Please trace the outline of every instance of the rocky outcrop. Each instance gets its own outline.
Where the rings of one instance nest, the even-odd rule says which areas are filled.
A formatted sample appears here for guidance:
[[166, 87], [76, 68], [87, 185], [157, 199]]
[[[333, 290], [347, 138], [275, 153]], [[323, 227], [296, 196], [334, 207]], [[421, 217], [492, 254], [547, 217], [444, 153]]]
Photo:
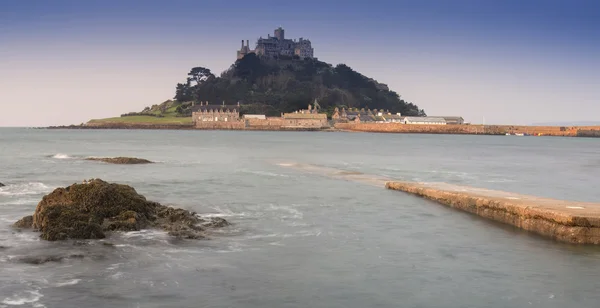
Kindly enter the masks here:
[[93, 157], [89, 158], [86, 158], [86, 160], [95, 161], [99, 161], [114, 164], [149, 164], [154, 162], [145, 159], [128, 157], [124, 157], [104, 158], [98, 158]]
[[107, 232], [116, 231], [136, 231], [148, 228], [156, 228], [164, 230], [173, 236], [189, 239], [200, 239], [205, 238], [207, 229], [223, 227], [230, 224], [221, 218], [205, 219], [200, 218], [196, 213], [181, 209], [165, 206], [153, 201], [149, 201], [143, 196], [137, 193], [131, 186], [119, 184], [109, 183], [99, 179], [94, 179], [80, 184], [76, 184], [63, 188], [58, 188], [44, 197], [39, 203], [33, 215], [25, 217], [15, 223], [14, 228], [31, 228], [42, 233], [40, 238], [51, 241], [70, 239], [100, 239], [105, 238]]

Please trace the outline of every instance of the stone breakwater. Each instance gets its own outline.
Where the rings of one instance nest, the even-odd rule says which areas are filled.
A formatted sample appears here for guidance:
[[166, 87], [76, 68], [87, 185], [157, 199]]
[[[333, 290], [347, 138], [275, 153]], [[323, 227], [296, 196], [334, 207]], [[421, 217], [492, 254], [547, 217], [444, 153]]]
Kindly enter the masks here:
[[435, 201], [445, 205], [496, 221], [508, 224], [547, 237], [560, 241], [579, 244], [600, 244], [600, 204], [557, 200], [478, 188], [439, 183], [386, 182], [386, 188], [406, 192]]

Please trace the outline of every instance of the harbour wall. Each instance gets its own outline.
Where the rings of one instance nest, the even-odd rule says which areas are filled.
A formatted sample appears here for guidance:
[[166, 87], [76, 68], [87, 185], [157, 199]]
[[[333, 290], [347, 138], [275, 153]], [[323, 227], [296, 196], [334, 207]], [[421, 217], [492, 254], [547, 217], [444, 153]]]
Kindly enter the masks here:
[[600, 137], [600, 126], [573, 127], [555, 126], [526, 126], [504, 125], [423, 125], [395, 123], [336, 123], [334, 127], [340, 130], [364, 132], [395, 133], [416, 133], [439, 134], [472, 134], [493, 135], [522, 134], [540, 136], [580, 136], [580, 131], [586, 131], [588, 135], [596, 134]]

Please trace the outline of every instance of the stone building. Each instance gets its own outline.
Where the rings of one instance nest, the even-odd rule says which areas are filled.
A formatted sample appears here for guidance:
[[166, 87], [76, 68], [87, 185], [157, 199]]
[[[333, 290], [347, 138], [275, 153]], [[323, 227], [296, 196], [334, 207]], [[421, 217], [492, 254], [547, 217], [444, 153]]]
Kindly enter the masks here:
[[403, 121], [404, 124], [412, 124], [431, 125], [447, 125], [446, 121], [442, 118], [438, 117], [406, 117]]
[[195, 125], [200, 122], [233, 122], [240, 121], [239, 108], [240, 110], [240, 104], [234, 105], [225, 105], [224, 101], [222, 105], [210, 104], [207, 102], [200, 102], [200, 104], [192, 106], [192, 118]]
[[[319, 113], [317, 107], [313, 108], [309, 103], [308, 108], [309, 109], [301, 110], [291, 113], [286, 113], [282, 114], [283, 122], [283, 127], [292, 128], [324, 128], [329, 127], [326, 113]], [[317, 104], [315, 100], [315, 105], [318, 106], [318, 102]]]
[[245, 46], [243, 39], [241, 49], [237, 51], [237, 59], [243, 58], [246, 54], [253, 53], [260, 56], [275, 57], [282, 55], [287, 56], [292, 56], [296, 55], [302, 58], [314, 58], [314, 51], [310, 40], [302, 38], [297, 39], [285, 39], [285, 30], [280, 27], [274, 30], [274, 36], [268, 35], [267, 38], [260, 37], [257, 41], [254, 51], [250, 48], [248, 39]]

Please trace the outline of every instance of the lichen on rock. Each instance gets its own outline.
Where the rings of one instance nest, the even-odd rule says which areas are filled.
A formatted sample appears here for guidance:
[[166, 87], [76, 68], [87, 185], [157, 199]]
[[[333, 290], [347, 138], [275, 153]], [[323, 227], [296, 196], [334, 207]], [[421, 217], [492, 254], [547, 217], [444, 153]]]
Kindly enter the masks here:
[[13, 225], [17, 228], [31, 228], [42, 233], [40, 238], [51, 241], [70, 239], [101, 239], [106, 237], [106, 232], [117, 231], [137, 231], [148, 228], [157, 228], [166, 231], [173, 236], [191, 239], [198, 239], [205, 238], [205, 229], [223, 227], [230, 224], [221, 218], [217, 219], [212, 218], [208, 221], [198, 217], [196, 213], [185, 210], [165, 206], [153, 201], [149, 201], [143, 196], [137, 193], [131, 186], [120, 184], [108, 183], [99, 179], [94, 179], [80, 184], [76, 184], [63, 188], [58, 188], [44, 197], [39, 203], [33, 215], [24, 217]]
[[95, 161], [99, 161], [107, 163], [116, 164], [149, 164], [154, 162], [145, 159], [129, 157], [121, 157], [103, 158], [89, 157], [91, 158], [86, 158], [86, 160]]

